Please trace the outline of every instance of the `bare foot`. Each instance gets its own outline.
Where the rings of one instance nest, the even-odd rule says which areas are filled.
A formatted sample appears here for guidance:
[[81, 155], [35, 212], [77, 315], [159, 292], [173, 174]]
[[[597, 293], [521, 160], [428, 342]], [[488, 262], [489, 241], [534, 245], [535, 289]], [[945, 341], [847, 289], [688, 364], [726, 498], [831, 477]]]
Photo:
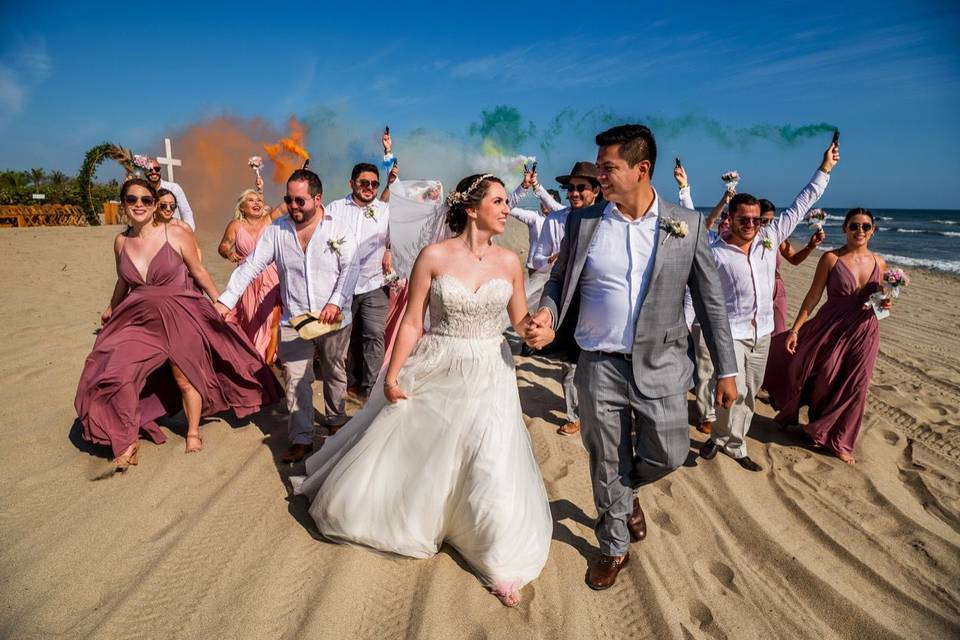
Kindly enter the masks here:
[[[203, 443], [202, 439], [199, 435], [191, 434], [187, 434], [186, 438], [186, 442], [185, 453], [189, 454], [190, 453], [200, 452], [203, 447]], [[197, 443], [191, 446], [191, 442]]]
[[837, 457], [844, 462], [851, 465], [855, 464], [855, 458], [851, 454], [847, 453], [836, 453]]
[[509, 608], [513, 608], [519, 605], [521, 600], [519, 592], [515, 583], [506, 584], [502, 583], [498, 583], [491, 589], [491, 593], [505, 606]]

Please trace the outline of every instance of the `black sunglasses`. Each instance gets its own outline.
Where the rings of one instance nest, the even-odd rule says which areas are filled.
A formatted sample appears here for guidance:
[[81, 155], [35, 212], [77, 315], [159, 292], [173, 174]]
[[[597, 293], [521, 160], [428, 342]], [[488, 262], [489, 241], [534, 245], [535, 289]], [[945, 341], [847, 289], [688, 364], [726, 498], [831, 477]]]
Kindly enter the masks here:
[[578, 193], [582, 193], [587, 190], [592, 190], [592, 187], [590, 185], [580, 184], [568, 184], [563, 187], [568, 192], [576, 191]]
[[145, 170], [145, 173], [149, 174], [152, 173], [157, 173], [157, 174], [161, 173], [161, 169], [158, 165], [157, 167], [150, 167]]
[[306, 202], [304, 198], [298, 196], [298, 197], [291, 198], [290, 196], [284, 196], [283, 201], [288, 205], [286, 206], [291, 206], [295, 202], [297, 206], [301, 208], [305, 206]]
[[764, 224], [761, 217], [743, 216], [736, 216], [735, 219], [740, 225], [745, 226], [760, 226]]
[[135, 195], [129, 194], [124, 197], [124, 204], [131, 206], [137, 205], [138, 201], [143, 203], [144, 206], [151, 207], [156, 203], [156, 199], [150, 195], [139, 197]]
[[849, 231], [857, 232], [861, 230], [861, 228], [863, 232], [869, 232], [874, 226], [870, 223], [848, 223], [847, 227]]
[[176, 211], [177, 207], [177, 203], [160, 203], [158, 208], [162, 211], [168, 211], [172, 212]]
[[371, 187], [375, 189], [380, 186], [380, 182], [376, 180], [359, 179], [355, 181], [358, 186], [365, 189]]

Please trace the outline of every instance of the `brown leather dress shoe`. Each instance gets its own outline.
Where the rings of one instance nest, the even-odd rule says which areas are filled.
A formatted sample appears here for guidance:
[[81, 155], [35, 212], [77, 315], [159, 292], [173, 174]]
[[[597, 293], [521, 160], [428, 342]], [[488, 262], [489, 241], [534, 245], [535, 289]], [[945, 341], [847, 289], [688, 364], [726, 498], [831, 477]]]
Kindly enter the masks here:
[[568, 422], [562, 426], [558, 430], [558, 434], [566, 436], [575, 435], [580, 432], [580, 422]]
[[287, 463], [293, 463], [301, 461], [306, 455], [306, 454], [311, 452], [313, 448], [312, 445], [302, 444], [293, 444], [282, 456], [281, 461]]
[[601, 555], [600, 559], [589, 567], [587, 574], [586, 582], [589, 587], [594, 590], [604, 590], [614, 585], [619, 572], [629, 562], [629, 552], [623, 556], [613, 556]]
[[700, 422], [697, 428], [698, 431], [705, 434], [710, 434], [712, 430], [712, 421], [705, 421]]
[[647, 531], [644, 514], [639, 503], [639, 499], [635, 497], [633, 501], [633, 510], [631, 515], [627, 521], [627, 525], [630, 535], [631, 542], [637, 542], [644, 539], [647, 535]]

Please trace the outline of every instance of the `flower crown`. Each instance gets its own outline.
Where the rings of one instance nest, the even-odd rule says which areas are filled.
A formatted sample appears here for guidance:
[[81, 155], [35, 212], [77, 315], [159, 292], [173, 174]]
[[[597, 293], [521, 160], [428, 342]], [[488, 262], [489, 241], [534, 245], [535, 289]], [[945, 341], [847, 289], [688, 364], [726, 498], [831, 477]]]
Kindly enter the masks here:
[[476, 178], [465, 191], [454, 191], [450, 193], [446, 199], [446, 204], [451, 207], [453, 206], [467, 201], [472, 194], [473, 194], [483, 181], [489, 178], [495, 178], [494, 174], [483, 174]]

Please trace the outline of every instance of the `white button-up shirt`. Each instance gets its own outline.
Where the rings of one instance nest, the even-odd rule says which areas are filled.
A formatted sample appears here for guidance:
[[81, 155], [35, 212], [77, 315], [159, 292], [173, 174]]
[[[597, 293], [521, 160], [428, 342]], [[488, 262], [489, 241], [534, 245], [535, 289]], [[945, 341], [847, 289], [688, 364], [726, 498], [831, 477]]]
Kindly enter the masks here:
[[[533, 269], [538, 269], [547, 264], [545, 260], [537, 262], [534, 257], [536, 247], [547, 217], [539, 211], [534, 211], [516, 207], [517, 203], [526, 195], [527, 190], [521, 183], [508, 197], [509, 214], [528, 226], [528, 258], [526, 266]], [[554, 211], [564, 208], [546, 190], [543, 186], [538, 184], [535, 193], [542, 204], [550, 211]]]
[[[303, 251], [297, 237], [295, 225], [288, 215], [282, 216], [264, 230], [253, 251], [233, 272], [225, 290], [221, 293], [219, 301], [232, 310], [246, 288], [260, 272], [272, 263], [277, 264], [283, 311], [282, 322], [288, 325], [290, 318], [304, 313], [321, 311], [326, 304], [337, 305], [343, 312], [342, 326], [346, 326], [352, 319], [351, 304], [358, 273], [355, 230], [349, 220], [337, 219], [324, 212], [324, 216]], [[330, 241], [339, 243], [335, 250]]]
[[581, 301], [575, 339], [582, 350], [624, 353], [632, 353], [637, 321], [650, 281], [655, 260], [660, 219], [658, 197], [654, 191], [654, 200], [650, 208], [641, 218], [634, 220], [624, 217], [613, 202], [607, 203], [588, 251], [580, 285]]
[[174, 194], [177, 204], [177, 209], [173, 217], [181, 220], [195, 230], [196, 226], [192, 210], [189, 204], [182, 188], [177, 183], [160, 180], [160, 188], [166, 189], [170, 191]]
[[354, 201], [352, 195], [334, 201], [327, 205], [327, 211], [334, 219], [348, 221], [354, 230], [356, 241], [359, 264], [359, 273], [354, 294], [363, 294], [384, 286], [384, 275], [382, 265], [385, 250], [389, 242], [389, 205], [375, 198], [369, 205], [361, 206]]
[[540, 269], [548, 263], [548, 259], [559, 252], [560, 246], [565, 233], [565, 225], [571, 211], [570, 206], [548, 214], [535, 248], [531, 250], [531, 260], [533, 268]]
[[712, 241], [711, 246], [723, 287], [728, 317], [733, 338], [738, 340], [760, 338], [772, 333], [774, 327], [773, 316], [773, 293], [775, 284], [776, 260], [780, 244], [790, 236], [800, 221], [822, 195], [829, 181], [829, 175], [818, 170], [809, 183], [799, 194], [791, 206], [769, 224], [761, 227], [747, 252], [727, 242], [722, 235]]

